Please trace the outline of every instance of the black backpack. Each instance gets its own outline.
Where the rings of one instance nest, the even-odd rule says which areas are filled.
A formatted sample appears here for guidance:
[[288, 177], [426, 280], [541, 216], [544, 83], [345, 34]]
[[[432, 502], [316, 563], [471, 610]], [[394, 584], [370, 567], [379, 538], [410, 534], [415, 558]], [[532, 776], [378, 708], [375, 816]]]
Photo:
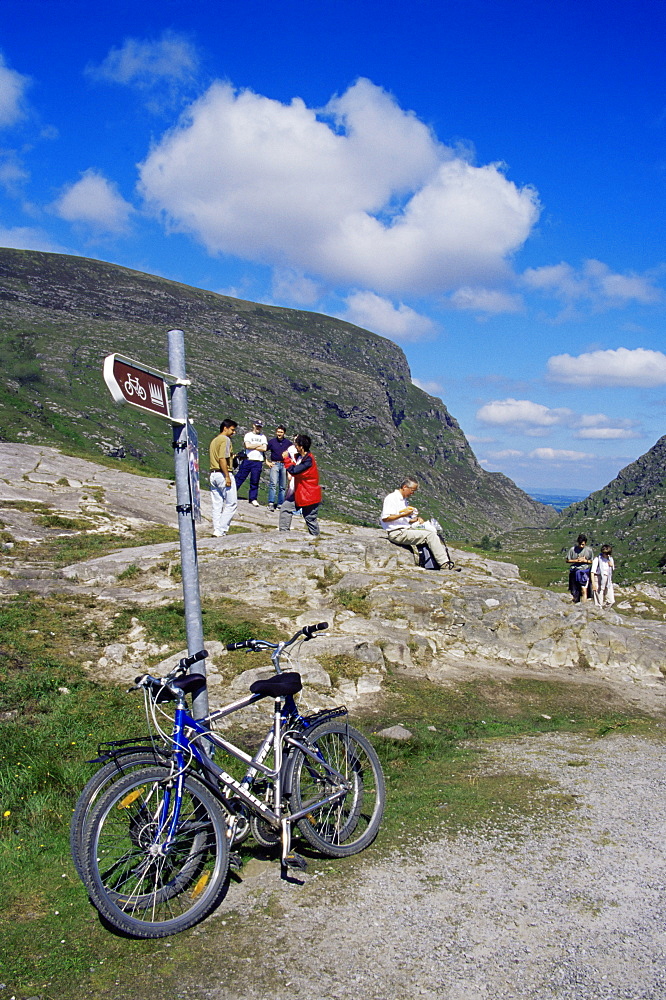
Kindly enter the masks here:
[[420, 544], [417, 546], [419, 554], [419, 566], [429, 570], [439, 570], [440, 568], [427, 544]]

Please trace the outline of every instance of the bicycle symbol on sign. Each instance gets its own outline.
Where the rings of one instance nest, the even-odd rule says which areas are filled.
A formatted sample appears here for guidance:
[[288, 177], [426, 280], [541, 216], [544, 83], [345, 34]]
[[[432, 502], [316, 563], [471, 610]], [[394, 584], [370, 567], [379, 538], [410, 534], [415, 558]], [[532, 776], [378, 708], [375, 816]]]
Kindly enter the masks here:
[[129, 397], [135, 394], [142, 400], [146, 400], [146, 390], [141, 385], [137, 376], [133, 376], [129, 373], [124, 384], [124, 387]]

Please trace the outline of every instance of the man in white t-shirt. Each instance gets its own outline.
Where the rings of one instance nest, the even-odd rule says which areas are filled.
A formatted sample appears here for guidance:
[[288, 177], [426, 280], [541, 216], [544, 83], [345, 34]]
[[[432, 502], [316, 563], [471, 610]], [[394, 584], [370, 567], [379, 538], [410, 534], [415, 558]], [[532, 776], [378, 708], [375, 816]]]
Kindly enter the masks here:
[[412, 546], [426, 544], [440, 567], [447, 564], [449, 557], [434, 527], [427, 525], [418, 515], [418, 510], [409, 503], [409, 499], [418, 489], [418, 481], [410, 477], [403, 480], [399, 488], [385, 497], [382, 510], [381, 521], [382, 525], [387, 531], [389, 540], [395, 544]]
[[250, 483], [248, 499], [251, 505], [259, 508], [258, 495], [258, 487], [268, 442], [266, 437], [263, 433], [263, 422], [257, 418], [252, 425], [252, 431], [245, 434], [244, 441], [246, 454], [235, 476], [237, 491], [248, 476], [250, 477]]

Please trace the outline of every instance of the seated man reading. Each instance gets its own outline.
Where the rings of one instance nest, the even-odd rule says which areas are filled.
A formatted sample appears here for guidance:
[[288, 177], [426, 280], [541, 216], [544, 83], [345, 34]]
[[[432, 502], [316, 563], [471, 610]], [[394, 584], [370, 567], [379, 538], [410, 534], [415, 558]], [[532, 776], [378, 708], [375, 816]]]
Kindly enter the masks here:
[[439, 566], [445, 566], [450, 558], [434, 527], [426, 524], [418, 515], [418, 510], [409, 504], [409, 498], [418, 490], [418, 481], [410, 477], [403, 480], [399, 488], [385, 497], [382, 510], [381, 521], [382, 525], [387, 531], [389, 540], [395, 544], [411, 546], [427, 545]]

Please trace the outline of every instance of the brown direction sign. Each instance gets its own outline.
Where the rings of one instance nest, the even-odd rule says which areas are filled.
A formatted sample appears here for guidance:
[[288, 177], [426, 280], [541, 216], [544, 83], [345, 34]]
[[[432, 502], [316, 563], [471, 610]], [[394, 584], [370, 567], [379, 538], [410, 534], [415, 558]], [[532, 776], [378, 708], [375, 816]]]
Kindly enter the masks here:
[[164, 418], [174, 424], [181, 424], [185, 421], [172, 417], [170, 409], [170, 398], [169, 385], [189, 384], [188, 380], [183, 380], [169, 373], [164, 373], [117, 354], [111, 354], [105, 358], [103, 371], [106, 384], [116, 402], [129, 404]]

